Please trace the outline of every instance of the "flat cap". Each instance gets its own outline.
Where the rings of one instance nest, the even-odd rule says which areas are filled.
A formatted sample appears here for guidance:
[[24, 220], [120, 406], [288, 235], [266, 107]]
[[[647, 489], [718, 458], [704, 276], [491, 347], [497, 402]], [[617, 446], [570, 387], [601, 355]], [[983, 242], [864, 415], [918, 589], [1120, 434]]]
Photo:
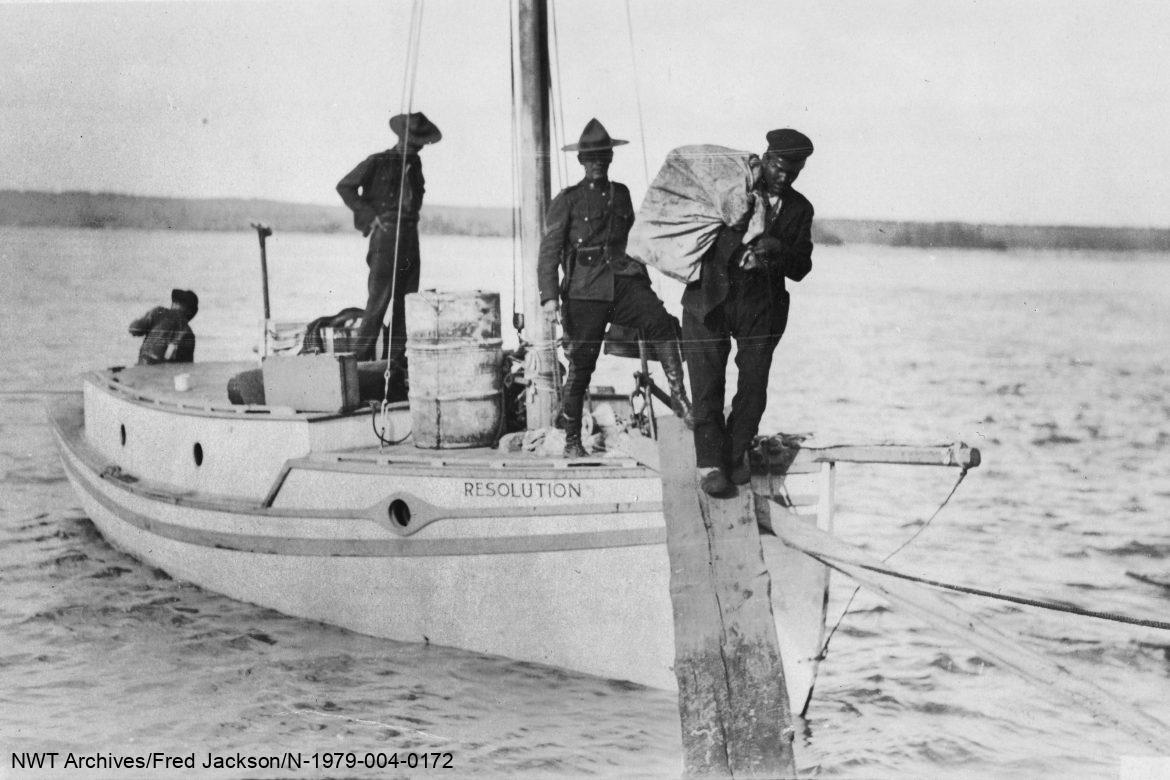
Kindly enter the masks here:
[[771, 130], [765, 135], [768, 143], [767, 152], [775, 153], [784, 158], [805, 159], [815, 151], [811, 140], [801, 132], [790, 128]]
[[198, 296], [193, 291], [176, 288], [172, 289], [171, 296], [172, 303], [179, 304], [185, 307], [188, 312], [188, 319], [193, 319], [197, 313], [199, 305]]

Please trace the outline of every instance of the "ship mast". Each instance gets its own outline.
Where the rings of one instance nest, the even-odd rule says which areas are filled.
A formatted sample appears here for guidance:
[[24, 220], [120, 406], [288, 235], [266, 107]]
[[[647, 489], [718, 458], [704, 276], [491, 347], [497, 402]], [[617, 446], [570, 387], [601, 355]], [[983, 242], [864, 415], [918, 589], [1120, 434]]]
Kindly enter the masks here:
[[536, 375], [528, 377], [537, 390], [528, 394], [527, 409], [528, 430], [550, 427], [557, 400], [555, 396], [557, 363], [555, 345], [555, 323], [542, 315], [537, 269], [540, 243], [551, 195], [550, 119], [550, 74], [547, 0], [519, 0], [517, 42], [519, 66], [517, 74], [516, 107], [519, 142], [520, 202], [520, 239], [523, 287], [523, 310], [527, 337], [537, 355], [528, 366], [538, 366]]

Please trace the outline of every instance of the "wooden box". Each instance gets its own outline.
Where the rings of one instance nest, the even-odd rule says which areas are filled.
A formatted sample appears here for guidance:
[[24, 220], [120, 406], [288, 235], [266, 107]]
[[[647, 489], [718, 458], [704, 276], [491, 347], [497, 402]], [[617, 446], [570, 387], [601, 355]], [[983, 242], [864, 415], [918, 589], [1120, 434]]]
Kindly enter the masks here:
[[343, 412], [359, 407], [360, 401], [356, 356], [350, 354], [315, 354], [290, 356], [270, 356], [265, 358], [262, 365], [263, 381], [266, 405], [291, 407], [299, 411], [316, 412]]

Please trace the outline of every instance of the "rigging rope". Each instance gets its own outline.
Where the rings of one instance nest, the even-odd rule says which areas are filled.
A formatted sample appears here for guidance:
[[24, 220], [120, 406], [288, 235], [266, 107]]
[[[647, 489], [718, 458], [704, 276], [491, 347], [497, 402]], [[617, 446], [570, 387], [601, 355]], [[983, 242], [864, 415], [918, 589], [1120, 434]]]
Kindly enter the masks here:
[[[382, 321], [387, 345], [387, 362], [384, 374], [384, 391], [381, 406], [382, 431], [389, 427], [389, 391], [392, 363], [394, 356], [389, 344], [393, 337], [395, 317], [395, 304], [404, 200], [407, 173], [409, 168], [407, 161], [410, 138], [410, 117], [417, 77], [423, 6], [423, 0], [414, 0], [412, 5], [399, 114], [405, 115], [403, 134], [400, 139], [401, 154], [400, 177], [397, 202], [390, 298], [390, 303]], [[376, 430], [380, 444], [397, 443], [386, 441], [382, 432]], [[378, 222], [373, 229], [383, 230]]]
[[510, 211], [511, 218], [512, 278], [512, 321], [518, 335], [523, 329], [522, 321], [517, 317], [518, 311], [517, 305], [523, 294], [522, 284], [521, 263], [519, 255], [519, 237], [521, 213], [519, 174], [519, 143], [517, 127], [516, 88], [516, 63], [515, 28], [517, 16], [514, 0], [509, 0], [508, 28], [509, 42], [510, 102], [511, 194], [512, 198]]
[[639, 135], [641, 144], [644, 182], [646, 189], [650, 186], [643, 109], [640, 93], [637, 62], [633, 34], [629, 0], [625, 4], [628, 37], [638, 117]]
[[552, 114], [554, 119], [553, 126], [553, 141], [556, 151], [550, 149], [550, 155], [554, 154], [558, 162], [556, 168], [559, 186], [558, 190], [568, 186], [569, 181], [568, 164], [563, 153], [557, 153], [565, 144], [565, 125], [563, 111], [563, 94], [561, 86], [561, 66], [559, 56], [559, 39], [555, 0], [551, 0], [549, 4], [551, 19], [552, 38], [551, 42], [552, 60], [556, 63], [555, 76], [550, 85], [552, 94], [551, 98], [556, 110]]

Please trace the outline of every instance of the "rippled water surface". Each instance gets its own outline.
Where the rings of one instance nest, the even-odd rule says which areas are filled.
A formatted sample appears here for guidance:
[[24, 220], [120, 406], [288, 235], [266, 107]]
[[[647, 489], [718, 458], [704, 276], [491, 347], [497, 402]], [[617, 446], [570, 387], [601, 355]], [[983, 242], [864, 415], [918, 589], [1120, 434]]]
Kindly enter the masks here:
[[[670, 694], [442, 648], [385, 641], [287, 617], [178, 582], [109, 547], [86, 518], [62, 473], [45, 420], [44, 404], [86, 368], [133, 362], [137, 347], [125, 326], [177, 286], [194, 288], [201, 298], [196, 359], [248, 358], [260, 330], [260, 277], [255, 235], [0, 229], [0, 321], [6, 368], [0, 387], [0, 771], [10, 771], [11, 752], [152, 753], [264, 755], [286, 751], [451, 752], [456, 776], [676, 777], [682, 767], [677, 710]], [[777, 354], [764, 430], [815, 433], [813, 443], [965, 441], [982, 449], [984, 460], [928, 529], [893, 560], [900, 568], [927, 577], [1163, 620], [1170, 614], [1170, 318], [1170, 256], [823, 247], [816, 251], [814, 273], [794, 288], [791, 324]], [[1098, 721], [1059, 690], [1027, 683], [955, 640], [862, 592], [836, 634], [796, 745], [802, 774], [826, 777], [1112, 777], [1124, 756], [1150, 754], [1121, 729]], [[951, 600], [1032, 650], [1170, 723], [1170, 634], [955, 595]], [[957, 475], [948, 469], [844, 466], [840, 466], [838, 533], [880, 556], [896, 548], [942, 500]], [[364, 302], [364, 249], [359, 237], [276, 234], [269, 246], [273, 315], [309, 318]], [[424, 236], [424, 286], [499, 288], [511, 308], [511, 247], [506, 241]], [[624, 390], [631, 368], [616, 361], [602, 368], [602, 378]], [[299, 776], [386, 776], [388, 770], [303, 770]], [[853, 587], [837, 577], [829, 617], [839, 616]], [[674, 306], [678, 289], [659, 291]]]

